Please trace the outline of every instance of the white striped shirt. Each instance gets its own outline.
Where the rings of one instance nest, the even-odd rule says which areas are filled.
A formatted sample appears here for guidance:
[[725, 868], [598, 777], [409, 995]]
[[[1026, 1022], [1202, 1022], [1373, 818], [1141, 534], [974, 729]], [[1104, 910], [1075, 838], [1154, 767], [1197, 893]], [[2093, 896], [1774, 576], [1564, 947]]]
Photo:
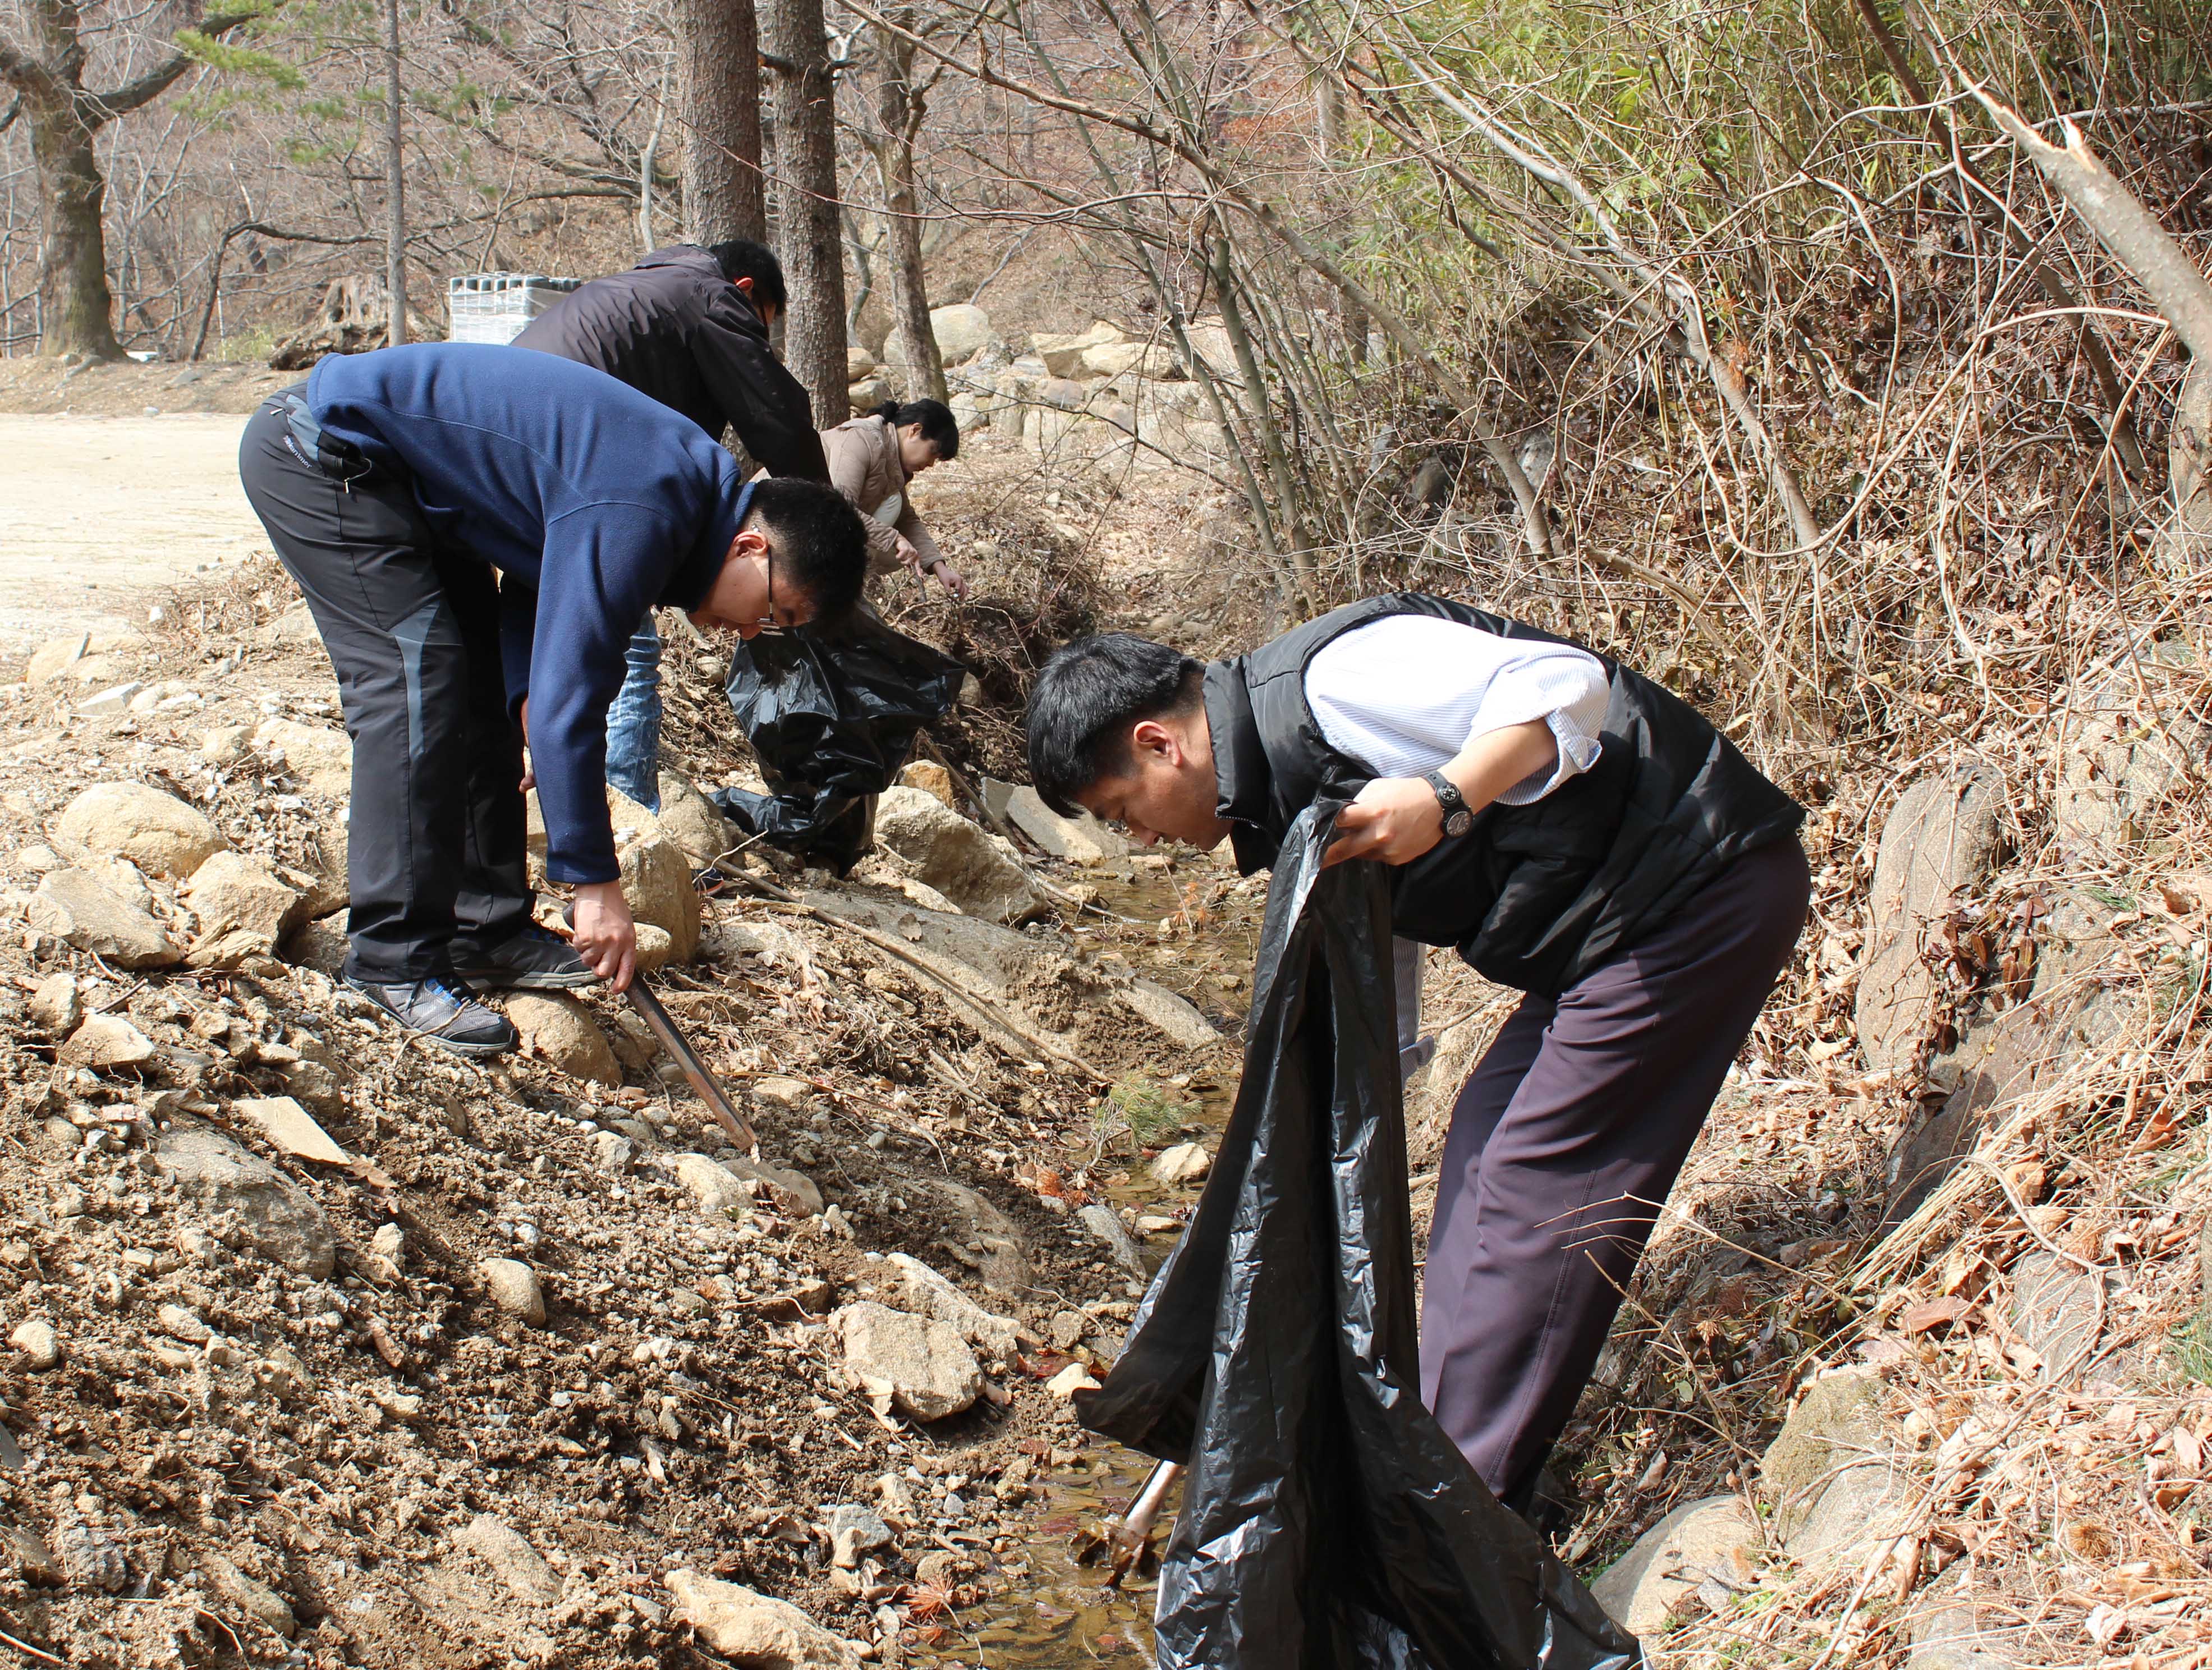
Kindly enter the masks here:
[[1504, 638], [1454, 621], [1409, 615], [1387, 616], [1340, 635], [1313, 657], [1305, 676], [1306, 699], [1328, 745], [1383, 777], [1420, 776], [1455, 758], [1473, 737], [1540, 719], [1547, 722], [1558, 744], [1555, 768], [1533, 774], [1497, 797], [1501, 805], [1530, 805], [1592, 766], [1598, 759], [1609, 689], [1602, 665], [1587, 652], [1563, 644]]

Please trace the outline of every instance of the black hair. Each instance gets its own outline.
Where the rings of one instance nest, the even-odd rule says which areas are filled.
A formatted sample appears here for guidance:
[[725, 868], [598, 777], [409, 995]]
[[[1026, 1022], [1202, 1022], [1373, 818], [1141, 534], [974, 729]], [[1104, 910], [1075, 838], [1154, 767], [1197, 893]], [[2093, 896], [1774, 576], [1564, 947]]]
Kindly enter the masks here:
[[733, 239], [710, 246], [708, 252], [715, 258], [725, 279], [732, 283], [744, 277], [753, 281], [750, 296], [757, 311], [763, 305], [783, 310], [787, 306], [787, 290], [784, 273], [775, 255], [760, 242], [746, 239]]
[[753, 484], [747, 519], [757, 515], [770, 542], [776, 581], [805, 597], [814, 606], [813, 622], [831, 624], [848, 614], [860, 598], [867, 568], [866, 535], [860, 513], [841, 493], [823, 484], [792, 477], [767, 477]]
[[1128, 765], [1128, 728], [1143, 720], [1187, 711], [1201, 700], [1203, 664], [1170, 647], [1124, 632], [1080, 639], [1054, 654], [1039, 674], [1030, 695], [1026, 715], [1027, 756], [1033, 785], [1045, 803], [1063, 816], [1075, 816], [1080, 809], [1073, 798], [1109, 774], [1117, 774]]
[[873, 412], [896, 429], [909, 424], [919, 424], [922, 438], [935, 444], [939, 462], [957, 457], [961, 437], [957, 420], [947, 404], [929, 398], [904, 403], [887, 400]]

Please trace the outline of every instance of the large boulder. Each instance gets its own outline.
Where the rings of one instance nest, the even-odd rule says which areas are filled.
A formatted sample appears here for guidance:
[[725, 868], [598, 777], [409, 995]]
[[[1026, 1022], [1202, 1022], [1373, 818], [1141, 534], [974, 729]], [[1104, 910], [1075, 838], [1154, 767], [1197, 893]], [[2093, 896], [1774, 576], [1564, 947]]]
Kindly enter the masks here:
[[905, 1301], [915, 1314], [951, 1324], [971, 1346], [1000, 1360], [1012, 1357], [1018, 1345], [1018, 1327], [1011, 1319], [987, 1311], [963, 1293], [949, 1278], [923, 1261], [904, 1253], [892, 1253], [885, 1260], [903, 1283]]
[[1856, 1025], [1861, 1049], [1871, 1068], [1900, 1073], [1912, 1066], [1932, 1029], [1939, 985], [1926, 959], [1957, 899], [1986, 883], [1997, 854], [2004, 804], [2002, 784], [1990, 771], [1968, 768], [1922, 780], [1904, 791], [1883, 828], [1869, 896], [1869, 926], [1856, 1001]]
[[921, 1317], [866, 1301], [839, 1309], [830, 1318], [830, 1328], [841, 1342], [847, 1383], [866, 1394], [883, 1414], [896, 1410], [926, 1424], [961, 1412], [973, 1405], [983, 1387], [981, 1370], [959, 1328], [946, 1321]]
[[[832, 890], [808, 893], [807, 904], [899, 944], [908, 965], [918, 969], [932, 989], [979, 1030], [1008, 1048], [1032, 1055], [1042, 1050], [1083, 1058], [1096, 1041], [1127, 1048], [1130, 1019], [1140, 1021], [1155, 1038], [1190, 1049], [1218, 1043], [1219, 1035], [1199, 1011], [1178, 995], [1149, 981], [1118, 975], [1079, 959], [1068, 940], [1036, 931], [1022, 932], [971, 916], [951, 914]], [[921, 790], [890, 791], [923, 798]]]
[[747, 1670], [859, 1670], [860, 1661], [846, 1643], [788, 1602], [762, 1594], [744, 1586], [707, 1577], [686, 1569], [672, 1570], [663, 1581], [676, 1602], [677, 1617], [690, 1625], [707, 1649]]
[[264, 1161], [212, 1129], [190, 1126], [160, 1137], [154, 1155], [158, 1166], [177, 1182], [179, 1197], [196, 1205], [218, 1240], [251, 1250], [294, 1272], [319, 1280], [329, 1277], [335, 1265], [335, 1243], [331, 1227], [319, 1204]]
[[732, 846], [723, 813], [684, 776], [664, 769], [659, 774], [659, 811], [653, 816], [660, 833], [674, 843], [693, 865], [704, 865], [726, 851]]
[[70, 852], [125, 858], [147, 871], [178, 879], [191, 876], [208, 857], [229, 844], [204, 814], [175, 797], [141, 782], [100, 783], [81, 792], [64, 809], [56, 824], [57, 842]]
[[1084, 331], [1076, 333], [1042, 333], [1030, 336], [1030, 350], [1042, 363], [1046, 373], [1055, 379], [1067, 379], [1079, 373], [1085, 351], [1097, 346], [1125, 340], [1121, 329], [1105, 321], [1096, 321]]
[[1733, 1589], [1748, 1587], [1765, 1546], [1758, 1524], [1735, 1497], [1723, 1495], [1689, 1503], [1668, 1514], [1589, 1586], [1592, 1596], [1614, 1621], [1633, 1635], [1646, 1636], [1658, 1631], [1674, 1609], [1711, 1574]]
[[2197, 678], [2188, 650], [2179, 645], [2163, 645], [2154, 653], [2085, 683], [2061, 713], [2052, 821], [2062, 844], [2068, 851], [2109, 862], [2121, 859], [2131, 847], [2159, 833], [2160, 809], [2168, 793], [2189, 782], [2212, 756], [2212, 730], [2189, 711]]
[[1182, 365], [1172, 349], [1155, 343], [1125, 342], [1097, 345], [1085, 349], [1079, 360], [1084, 374], [1112, 379], [1127, 374], [1151, 380], [1169, 380], [1182, 376]]
[[879, 798], [874, 831], [880, 844], [914, 867], [916, 878], [954, 902], [964, 914], [1006, 926], [1042, 914], [1048, 902], [1019, 864], [1000, 850], [987, 832], [922, 790], [894, 786]]
[[1081, 866], [1094, 866], [1127, 856], [1131, 847], [1126, 837], [1088, 812], [1073, 818], [1065, 817], [1048, 808], [1033, 786], [1008, 785], [987, 778], [981, 787], [984, 800], [993, 811], [1009, 821], [1047, 854]]
[[1901, 1534], [1917, 1497], [1901, 1434], [1889, 1423], [1883, 1406], [1880, 1375], [1869, 1369], [1846, 1369], [1816, 1381], [1807, 1391], [1765, 1454], [1760, 1469], [1760, 1485], [1772, 1503], [1771, 1525], [1791, 1558], [1803, 1563], [1838, 1564], [1863, 1559], [1874, 1543]]
[[199, 934], [186, 960], [195, 968], [234, 969], [246, 956], [271, 956], [280, 938], [302, 914], [303, 896], [255, 861], [228, 849], [213, 854], [198, 867], [182, 890], [199, 921]]
[[672, 961], [689, 963], [696, 954], [700, 938], [700, 898], [691, 879], [691, 866], [681, 847], [658, 831], [629, 842], [619, 853], [623, 892], [636, 920], [662, 928], [670, 936]]
[[982, 307], [971, 304], [952, 304], [931, 309], [929, 316], [932, 334], [936, 343], [943, 365], [952, 366], [969, 360], [994, 340], [990, 317]]
[[528, 1051], [567, 1076], [612, 1087], [622, 1084], [622, 1071], [612, 1048], [588, 1008], [574, 997], [561, 992], [516, 992], [506, 999], [506, 1011]]
[[143, 909], [116, 896], [89, 870], [76, 867], [49, 871], [27, 904], [27, 917], [32, 927], [60, 938], [74, 947], [126, 969], [168, 966], [182, 960], [182, 953], [157, 920]]

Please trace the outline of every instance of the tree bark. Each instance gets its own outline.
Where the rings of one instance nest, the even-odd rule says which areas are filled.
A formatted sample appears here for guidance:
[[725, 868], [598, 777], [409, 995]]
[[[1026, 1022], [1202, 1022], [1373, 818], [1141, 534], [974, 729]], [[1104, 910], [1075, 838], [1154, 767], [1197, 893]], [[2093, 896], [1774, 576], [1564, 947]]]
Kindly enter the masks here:
[[783, 66], [776, 73], [775, 116], [777, 234], [789, 298], [785, 331], [786, 363], [810, 395], [817, 425], [829, 428], [849, 416], [846, 319], [835, 134], [834, 80], [829, 62], [822, 0], [775, 0], [770, 11], [772, 50]]
[[764, 242], [768, 235], [763, 171], [758, 39], [754, 0], [677, 0], [674, 15], [681, 72], [681, 109], [685, 137], [683, 160], [684, 237], [705, 246], [739, 237]]
[[[187, 70], [194, 61], [181, 51], [172, 52], [138, 78], [106, 92], [88, 90], [82, 82], [88, 55], [76, 0], [27, 0], [21, 10], [27, 32], [21, 41], [0, 34], [0, 83], [16, 94], [15, 115], [28, 124], [41, 210], [40, 284], [42, 325], [40, 351], [46, 355], [80, 354], [106, 361], [125, 357], [112, 328], [112, 294], [106, 274], [105, 185], [95, 148], [96, 135], [107, 122], [152, 102]], [[246, 21], [247, 14], [228, 13], [183, 21], [217, 39]]]
[[386, 160], [388, 207], [386, 277], [390, 308], [386, 344], [399, 345], [408, 341], [405, 250], [404, 167], [403, 144], [399, 0], [386, 0]]
[[[916, 139], [926, 112], [925, 94], [914, 82], [914, 47], [901, 37], [878, 31], [875, 52], [874, 127], [867, 140], [879, 174], [884, 199], [893, 332], [897, 350], [886, 357], [908, 369], [905, 395], [947, 400], [948, 386], [929, 316], [915, 161]], [[911, 19], [902, 10], [899, 21], [910, 26]]]

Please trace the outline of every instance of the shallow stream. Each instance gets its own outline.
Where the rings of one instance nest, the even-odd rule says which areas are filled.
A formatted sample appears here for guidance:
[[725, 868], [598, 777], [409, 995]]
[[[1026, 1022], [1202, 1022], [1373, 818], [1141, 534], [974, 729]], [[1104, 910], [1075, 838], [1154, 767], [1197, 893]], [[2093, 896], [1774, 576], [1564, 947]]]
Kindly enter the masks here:
[[[1152, 1459], [1084, 1434], [1084, 1460], [1041, 1480], [1018, 1548], [998, 1558], [989, 1592], [975, 1605], [936, 1621], [942, 1633], [910, 1655], [940, 1670], [1054, 1670], [1096, 1664], [1152, 1664], [1152, 1616], [1157, 1585], [1149, 1558], [1117, 1588], [1106, 1588], [1111, 1561], [1099, 1546], [1105, 1525], [1127, 1508], [1152, 1469]], [[1188, 997], [1220, 1029], [1231, 1045], [1218, 1072], [1163, 1086], [1182, 1106], [1180, 1127], [1169, 1140], [1190, 1140], [1202, 1126], [1210, 1149], [1235, 1097], [1237, 1057], [1264, 898], [1263, 887], [1237, 889], [1234, 874], [1192, 854], [1165, 868], [1139, 860], [1123, 870], [1083, 872], [1104, 914], [1086, 911], [1076, 937], [1091, 952]], [[1173, 1216], [1195, 1200], [1197, 1189], [1163, 1187], [1142, 1163], [1131, 1163], [1127, 1181], [1103, 1187], [1112, 1205]], [[1175, 1242], [1171, 1231], [1143, 1241], [1147, 1267], [1155, 1269]], [[1179, 1505], [1179, 1488], [1163, 1508], [1152, 1542], [1157, 1549]]]

